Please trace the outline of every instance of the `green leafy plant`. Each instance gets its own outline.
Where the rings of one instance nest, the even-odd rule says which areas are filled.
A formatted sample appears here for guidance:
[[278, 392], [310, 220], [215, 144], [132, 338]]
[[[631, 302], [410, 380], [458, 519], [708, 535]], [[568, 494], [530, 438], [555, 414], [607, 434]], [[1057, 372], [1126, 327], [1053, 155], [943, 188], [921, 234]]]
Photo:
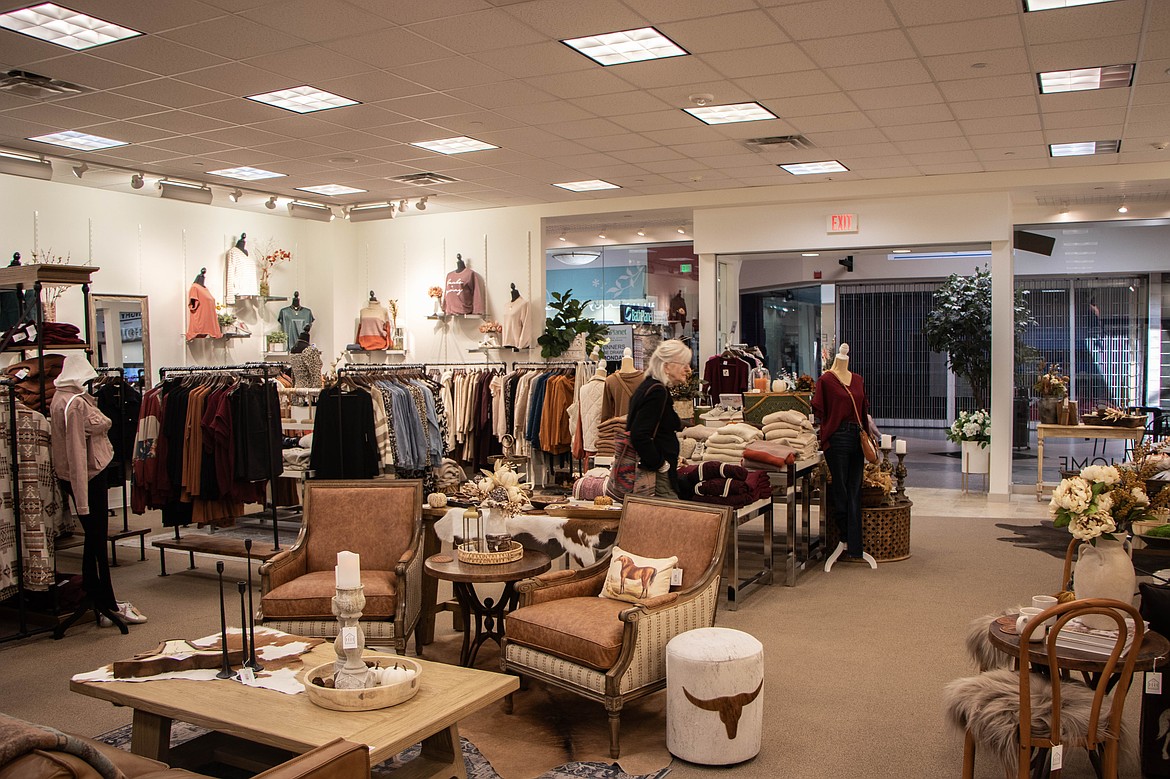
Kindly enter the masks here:
[[[949, 367], [956, 375], [967, 380], [978, 408], [988, 406], [991, 370], [992, 286], [990, 271], [984, 268], [969, 276], [953, 274], [943, 283], [934, 295], [934, 306], [922, 327], [930, 350], [947, 354]], [[1015, 342], [1019, 345], [1023, 331], [1031, 322], [1028, 310], [1021, 294], [1018, 290], [1013, 296]]]
[[584, 310], [589, 301], [579, 301], [571, 296], [572, 290], [568, 289], [563, 293], [551, 292], [552, 301], [547, 305], [555, 312], [553, 316], [546, 319], [544, 332], [537, 340], [541, 347], [541, 356], [546, 359], [560, 356], [569, 349], [575, 337], [582, 332], [586, 335], [586, 346], [587, 352], [607, 342], [608, 327], [584, 316]]
[[267, 334], [266, 339], [269, 344], [274, 344], [285, 343], [287, 340], [287, 335], [282, 331], [274, 331]]

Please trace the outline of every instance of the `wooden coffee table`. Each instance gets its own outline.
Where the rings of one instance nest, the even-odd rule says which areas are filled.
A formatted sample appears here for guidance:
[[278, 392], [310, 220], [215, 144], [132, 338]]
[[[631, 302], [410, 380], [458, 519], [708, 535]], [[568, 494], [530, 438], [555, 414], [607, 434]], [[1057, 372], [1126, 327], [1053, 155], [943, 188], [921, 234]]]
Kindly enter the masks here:
[[[143, 682], [70, 682], [70, 690], [134, 709], [131, 752], [167, 762], [171, 721], [180, 720], [255, 743], [303, 754], [338, 737], [370, 746], [371, 765], [375, 765], [422, 741], [422, 754], [407, 765], [410, 779], [466, 777], [457, 726], [458, 721], [519, 688], [517, 677], [412, 658], [423, 667], [419, 691], [414, 698], [397, 706], [365, 712], [339, 712], [318, 707], [304, 694], [293, 695], [247, 686], [233, 680], [163, 680]], [[305, 670], [335, 659], [333, 644], [326, 642], [302, 657]]]
[[[522, 559], [509, 563], [482, 565], [461, 562], [453, 552], [429, 556], [424, 563], [425, 572], [435, 578], [448, 580], [453, 583], [453, 589], [460, 606], [464, 636], [460, 656], [460, 664], [465, 667], [472, 667], [479, 648], [488, 638], [500, 644], [504, 634], [504, 616], [517, 606], [518, 597], [514, 590], [515, 582], [547, 571], [552, 566], [548, 554], [526, 548]], [[502, 583], [506, 586], [497, 601], [490, 598], [480, 599], [473, 588], [476, 583]], [[475, 620], [474, 637], [471, 632], [471, 618], [474, 614]]]

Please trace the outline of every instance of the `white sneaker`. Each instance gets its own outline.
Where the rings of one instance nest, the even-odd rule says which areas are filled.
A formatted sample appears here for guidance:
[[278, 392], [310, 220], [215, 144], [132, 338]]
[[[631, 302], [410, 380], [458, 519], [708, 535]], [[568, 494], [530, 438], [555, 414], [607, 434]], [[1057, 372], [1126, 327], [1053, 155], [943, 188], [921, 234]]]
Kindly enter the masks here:
[[[118, 602], [118, 607], [116, 612], [121, 620], [128, 624], [141, 624], [147, 622], [148, 618], [140, 612], [129, 602]], [[113, 621], [104, 616], [99, 616], [99, 625], [102, 627], [110, 627], [114, 625]]]

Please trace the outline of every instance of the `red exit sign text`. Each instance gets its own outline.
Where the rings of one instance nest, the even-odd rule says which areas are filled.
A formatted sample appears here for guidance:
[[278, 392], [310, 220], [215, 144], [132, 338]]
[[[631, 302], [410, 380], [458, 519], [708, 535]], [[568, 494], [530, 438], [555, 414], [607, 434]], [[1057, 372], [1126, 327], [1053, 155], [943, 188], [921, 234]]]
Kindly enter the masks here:
[[829, 215], [827, 219], [827, 232], [831, 234], [836, 233], [855, 233], [859, 231], [858, 218], [857, 214], [846, 213]]

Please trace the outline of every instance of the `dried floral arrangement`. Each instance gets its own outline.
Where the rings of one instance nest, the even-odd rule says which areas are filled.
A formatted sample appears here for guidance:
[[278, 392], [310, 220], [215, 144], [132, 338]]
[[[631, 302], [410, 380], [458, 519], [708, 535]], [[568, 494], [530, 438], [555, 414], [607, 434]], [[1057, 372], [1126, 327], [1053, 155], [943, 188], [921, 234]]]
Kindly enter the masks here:
[[479, 327], [479, 332], [486, 334], [495, 333], [502, 333], [502, 325], [498, 322], [489, 320], [482, 323]]
[[439, 299], [443, 297], [444, 292], [442, 286], [430, 286], [428, 292], [428, 296], [432, 298]]
[[1041, 397], [1048, 397], [1063, 398], [1067, 396], [1070, 382], [1070, 376], [1062, 375], [1059, 364], [1047, 364], [1039, 375], [1033, 386], [1034, 391]]

